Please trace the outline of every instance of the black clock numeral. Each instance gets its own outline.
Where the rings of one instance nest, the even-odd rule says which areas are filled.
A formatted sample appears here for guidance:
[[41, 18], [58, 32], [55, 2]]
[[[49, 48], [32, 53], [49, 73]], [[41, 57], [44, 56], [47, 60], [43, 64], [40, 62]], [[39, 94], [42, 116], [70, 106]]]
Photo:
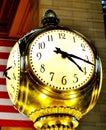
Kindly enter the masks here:
[[15, 86], [14, 88], [13, 84], [11, 84], [11, 88], [13, 93], [15, 92]]
[[66, 86], [67, 82], [66, 76], [63, 76], [61, 81], [64, 86], [65, 84]]
[[50, 72], [51, 78], [51, 82], [53, 80], [55, 72], [54, 74], [54, 72]]
[[46, 72], [45, 71], [45, 65], [43, 64], [41, 64], [40, 71], [42, 73]]
[[83, 70], [84, 75], [88, 74], [87, 73], [86, 67], [84, 67]]
[[75, 37], [73, 37], [73, 41], [75, 44], [76, 40], [75, 42]]
[[59, 39], [66, 39], [65, 33], [58, 33], [59, 37]]
[[42, 55], [39, 51], [37, 54], [36, 52], [36, 55], [39, 61], [41, 59]]
[[[13, 69], [16, 67], [16, 61], [15, 60], [17, 59], [14, 59], [13, 62], [13, 67], [12, 65]], [[14, 56], [13, 58], [15, 58]]]
[[78, 81], [78, 75], [76, 74], [74, 74], [74, 78], [73, 83], [77, 83]]
[[13, 79], [16, 80], [16, 77], [14, 72], [13, 75]]
[[9, 92], [10, 98], [13, 99], [13, 94], [10, 90]]
[[87, 51], [85, 50], [85, 46], [82, 42], [81, 47], [82, 47], [82, 51]]
[[45, 42], [42, 42], [38, 43], [38, 49], [44, 49], [45, 47]]
[[48, 35], [47, 37], [49, 42], [52, 41], [53, 41], [53, 36], [52, 35]]
[[14, 99], [13, 93], [15, 92], [15, 86], [14, 88], [13, 84], [10, 85], [11, 89], [10, 91], [9, 89], [9, 94], [12, 100], [13, 99]]
[[86, 60], [89, 61], [89, 59], [87, 55], [85, 55]]

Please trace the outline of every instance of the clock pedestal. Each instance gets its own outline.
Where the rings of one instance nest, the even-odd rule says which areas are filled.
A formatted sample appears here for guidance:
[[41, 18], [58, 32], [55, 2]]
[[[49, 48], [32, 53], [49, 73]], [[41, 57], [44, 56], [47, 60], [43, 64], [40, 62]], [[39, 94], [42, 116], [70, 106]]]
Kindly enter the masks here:
[[35, 122], [34, 126], [36, 127], [36, 125], [39, 130], [39, 128], [43, 130], [43, 129], [50, 130], [57, 130], [55, 129], [60, 130], [76, 130], [72, 127], [77, 127], [78, 126], [78, 122], [74, 117], [66, 115], [50, 115], [52, 116], [42, 117], [36, 122]]

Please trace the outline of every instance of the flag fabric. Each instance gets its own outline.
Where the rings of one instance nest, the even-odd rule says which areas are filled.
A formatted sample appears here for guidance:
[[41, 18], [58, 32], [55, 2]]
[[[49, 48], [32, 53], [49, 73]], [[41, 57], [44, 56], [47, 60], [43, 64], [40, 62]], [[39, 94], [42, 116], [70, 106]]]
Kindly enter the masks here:
[[16, 127], [14, 126], [19, 127], [17, 126], [22, 127], [33, 127], [33, 122], [32, 122], [27, 118], [29, 117], [27, 117], [21, 113], [20, 113], [14, 108], [12, 103], [10, 99], [9, 98], [6, 86], [6, 79], [3, 75], [4, 70], [5, 72], [8, 57], [12, 47], [14, 46], [15, 42], [16, 41], [0, 40], [0, 126], [7, 126]]

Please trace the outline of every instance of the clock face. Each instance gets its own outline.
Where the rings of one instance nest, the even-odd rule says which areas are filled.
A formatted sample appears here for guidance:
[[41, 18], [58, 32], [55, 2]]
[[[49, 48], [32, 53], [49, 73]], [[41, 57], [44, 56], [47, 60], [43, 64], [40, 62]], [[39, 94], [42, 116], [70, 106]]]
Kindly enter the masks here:
[[10, 53], [7, 65], [8, 72], [7, 70], [8, 73], [7, 74], [8, 77], [6, 78], [7, 84], [7, 89], [10, 97], [13, 103], [15, 103], [15, 101], [16, 101], [18, 97], [19, 89], [20, 75], [20, 54], [18, 42], [17, 42], [13, 48], [12, 49]]
[[37, 36], [33, 41], [30, 46], [29, 55], [29, 60], [32, 72], [33, 72], [34, 76], [38, 78], [44, 85], [51, 87], [58, 90], [67, 90], [76, 89], [81, 87], [88, 83], [92, 77], [94, 73], [95, 65], [95, 58], [92, 49], [86, 40], [79, 35], [77, 33], [65, 30], [61, 30], [57, 29], [59, 30], [52, 30], [44, 32]]

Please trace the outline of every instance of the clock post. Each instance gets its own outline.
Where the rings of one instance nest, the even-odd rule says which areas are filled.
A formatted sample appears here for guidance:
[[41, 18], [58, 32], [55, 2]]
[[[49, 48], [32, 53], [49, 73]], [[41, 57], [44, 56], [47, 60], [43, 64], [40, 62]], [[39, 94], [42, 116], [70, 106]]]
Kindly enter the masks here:
[[27, 34], [17, 42], [10, 53], [9, 60], [8, 58], [7, 68], [4, 74], [5, 74], [7, 83], [7, 89], [11, 100], [16, 108], [21, 112], [28, 116], [30, 120], [34, 121], [34, 127], [39, 130], [75, 130], [78, 126], [79, 120], [91, 110], [92, 110], [96, 103], [100, 93], [102, 84], [102, 66], [100, 58], [93, 44], [83, 35], [75, 30], [65, 27], [59, 25], [59, 20], [55, 12], [51, 10], [47, 10], [42, 20], [43, 27], [34, 30]]

